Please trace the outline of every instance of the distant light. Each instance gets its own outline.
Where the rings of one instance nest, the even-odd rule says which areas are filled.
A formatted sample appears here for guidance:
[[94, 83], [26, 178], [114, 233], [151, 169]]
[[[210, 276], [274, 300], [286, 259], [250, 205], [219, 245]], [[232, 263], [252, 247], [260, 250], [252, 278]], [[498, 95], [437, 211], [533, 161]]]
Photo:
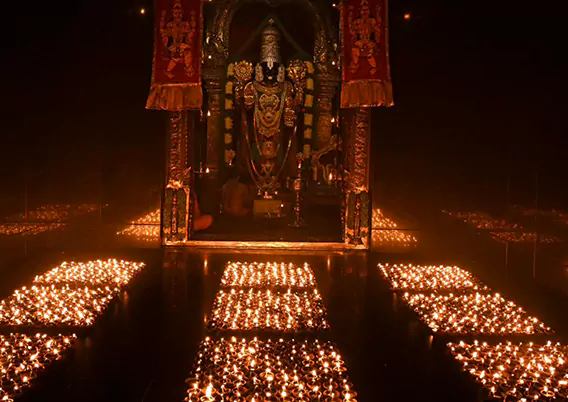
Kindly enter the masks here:
[[141, 8], [140, 10], [140, 14], [144, 15], [146, 11], [145, 8]]
[[409, 13], [405, 13], [404, 15], [404, 19], [406, 20], [410, 20], [411, 18], [411, 14]]

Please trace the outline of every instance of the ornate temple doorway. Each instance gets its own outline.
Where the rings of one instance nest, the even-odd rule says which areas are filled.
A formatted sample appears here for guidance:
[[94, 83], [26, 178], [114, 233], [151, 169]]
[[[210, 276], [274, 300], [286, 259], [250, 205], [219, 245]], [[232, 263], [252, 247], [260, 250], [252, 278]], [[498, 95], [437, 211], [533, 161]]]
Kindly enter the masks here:
[[[337, 180], [341, 156], [339, 147], [328, 147], [318, 160], [323, 166], [318, 173], [316, 165], [310, 166], [303, 148], [309, 145], [315, 126], [313, 122], [316, 82], [313, 69], [314, 33], [313, 25], [308, 15], [299, 13], [296, 6], [289, 4], [278, 7], [255, 4], [244, 4], [235, 14], [230, 26], [229, 52], [221, 102], [221, 113], [223, 117], [223, 139], [207, 148], [209, 152], [223, 151], [218, 157], [224, 162], [210, 167], [206, 161], [200, 160], [201, 169], [195, 180], [195, 186], [203, 213], [212, 214], [214, 222], [210, 229], [195, 233], [194, 240], [342, 242], [341, 208], [342, 190]], [[330, 114], [336, 115], [338, 108], [331, 106]], [[306, 115], [313, 121], [306, 124]], [[332, 93], [330, 101], [336, 100]]]
[[[370, 107], [390, 103], [390, 80], [374, 79], [378, 72], [388, 74], [385, 57], [380, 67], [381, 41], [386, 42], [386, 8], [381, 8], [382, 0], [372, 0], [373, 10], [368, 0], [350, 0], [344, 5], [331, 4], [327, 1], [293, 0], [256, 1], [252, 0], [216, 1], [204, 5], [196, 0], [158, 0], [157, 28], [153, 80], [147, 107], [170, 111], [168, 165], [162, 212], [162, 241], [164, 245], [232, 245], [243, 244], [325, 246], [329, 248], [369, 248], [370, 219], [369, 180]], [[341, 21], [349, 26], [349, 75], [341, 67], [342, 51], [339, 26]]]

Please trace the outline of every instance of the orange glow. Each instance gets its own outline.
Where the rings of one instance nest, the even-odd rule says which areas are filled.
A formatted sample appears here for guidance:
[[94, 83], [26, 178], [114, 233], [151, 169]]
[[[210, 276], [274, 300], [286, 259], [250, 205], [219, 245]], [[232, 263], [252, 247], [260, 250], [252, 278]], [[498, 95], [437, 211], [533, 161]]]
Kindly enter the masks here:
[[21, 334], [0, 335], [0, 401], [13, 401], [14, 397], [30, 386], [34, 379], [52, 362], [61, 358], [63, 352], [70, 347], [73, 341], [77, 337], [73, 334], [68, 336], [50, 336], [39, 333], [33, 336]]
[[357, 395], [347, 377], [344, 362], [336, 347], [330, 342], [283, 340], [276, 341], [238, 340], [234, 337], [229, 340], [213, 340], [207, 337], [201, 345], [194, 375], [188, 379], [187, 401], [239, 400], [253, 401], [276, 400], [304, 401], [311, 400], [356, 400]]
[[160, 209], [156, 209], [148, 214], [141, 217], [135, 221], [134, 221], [127, 227], [117, 232], [117, 235], [124, 236], [134, 237], [139, 240], [149, 242], [158, 240], [160, 235], [161, 211]]
[[231, 289], [231, 292], [219, 291], [215, 300], [208, 327], [212, 330], [272, 330], [286, 332], [298, 332], [302, 331], [328, 329], [329, 325], [326, 320], [326, 315], [321, 296], [316, 288], [310, 291], [285, 292], [266, 290], [239, 290]]
[[308, 264], [299, 267], [291, 263], [287, 264], [283, 263], [260, 263], [256, 262], [250, 263], [232, 262], [227, 264], [221, 280], [222, 287], [251, 287], [255, 288], [268, 287], [287, 287], [310, 288], [316, 286], [314, 275], [312, 270]]
[[507, 401], [512, 400], [518, 401], [539, 400], [555, 401], [568, 400], [568, 347], [558, 343], [554, 344], [550, 342], [539, 345], [532, 343], [500, 343], [496, 345], [489, 345], [475, 341], [471, 343], [449, 343], [448, 346], [455, 359], [462, 364], [463, 370], [469, 373], [497, 400]]
[[493, 294], [486, 294], [476, 293], [457, 295], [451, 294], [427, 294], [421, 293], [415, 294], [405, 293], [402, 298], [421, 318], [433, 331], [448, 334], [484, 334], [492, 335], [523, 334], [528, 335], [553, 333], [552, 329], [548, 327], [538, 319], [529, 315], [514, 303], [506, 300], [497, 293]]
[[396, 290], [420, 291], [431, 290], [470, 290], [474, 291], [483, 290], [488, 290], [488, 288], [480, 283], [475, 277], [468, 272], [456, 266], [427, 266], [408, 264], [379, 264], [378, 266], [383, 276], [391, 283], [391, 287]]
[[404, 19], [406, 20], [410, 20], [411, 18], [411, 14], [409, 13], [405, 13], [404, 15]]
[[416, 247], [418, 243], [418, 239], [409, 231], [400, 229], [396, 222], [386, 216], [381, 209], [375, 207], [372, 211], [372, 237], [373, 245], [393, 245], [411, 248], [412, 247]]
[[146, 264], [122, 260], [111, 259], [104, 261], [100, 260], [84, 262], [65, 262], [43, 274], [35, 277], [34, 283], [51, 285], [58, 284], [64, 284], [86, 286], [117, 285], [122, 286], [128, 284], [136, 274], [142, 270]]

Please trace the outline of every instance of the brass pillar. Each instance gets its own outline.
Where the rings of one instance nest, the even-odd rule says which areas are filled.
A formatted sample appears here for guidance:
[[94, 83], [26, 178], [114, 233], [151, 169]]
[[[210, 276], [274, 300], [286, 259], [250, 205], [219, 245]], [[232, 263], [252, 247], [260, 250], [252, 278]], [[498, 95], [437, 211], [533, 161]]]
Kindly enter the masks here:
[[346, 135], [347, 139], [346, 166], [349, 175], [345, 178], [345, 242], [351, 244], [368, 248], [370, 244], [370, 233], [371, 207], [369, 187], [370, 151], [370, 124], [371, 108], [356, 108], [347, 111]]
[[207, 115], [206, 119], [207, 123], [206, 160], [206, 164], [213, 172], [217, 171], [223, 162], [221, 159], [223, 143], [222, 139], [223, 137], [222, 102], [223, 94], [223, 79], [224, 75], [222, 69], [217, 68], [204, 71], [203, 75], [207, 96]]
[[162, 242], [165, 246], [183, 242], [190, 238], [190, 215], [189, 213], [191, 204], [189, 174], [187, 163], [188, 111], [169, 112], [168, 129], [167, 128], [168, 137], [166, 177], [166, 183], [162, 207], [162, 228], [161, 226]]
[[318, 99], [319, 109], [319, 115], [317, 123], [317, 129], [315, 145], [316, 150], [325, 148], [329, 143], [332, 132], [333, 102], [337, 93], [337, 89], [340, 83], [340, 78], [333, 74], [323, 74], [318, 74], [319, 95]]

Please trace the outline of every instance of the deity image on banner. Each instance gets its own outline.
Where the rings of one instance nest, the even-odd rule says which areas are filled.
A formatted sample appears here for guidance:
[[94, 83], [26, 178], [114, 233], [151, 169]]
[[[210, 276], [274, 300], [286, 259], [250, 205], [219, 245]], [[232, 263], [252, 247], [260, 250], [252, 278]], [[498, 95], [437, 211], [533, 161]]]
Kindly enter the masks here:
[[189, 21], [185, 18], [181, 0], [176, 0], [173, 7], [171, 19], [166, 23], [166, 10], [162, 10], [160, 22], [160, 35], [163, 43], [164, 59], [169, 61], [165, 71], [166, 76], [173, 80], [174, 76], [174, 70], [178, 65], [182, 65], [184, 73], [189, 77], [195, 75], [195, 70], [193, 66], [192, 43], [192, 39], [196, 33], [197, 25], [195, 12], [190, 12]]
[[351, 36], [351, 49], [352, 59], [349, 67], [350, 73], [356, 73], [360, 66], [360, 62], [362, 58], [367, 60], [370, 67], [369, 72], [372, 77], [377, 73], [377, 64], [376, 53], [378, 52], [381, 40], [381, 19], [379, 6], [377, 6], [375, 16], [372, 15], [368, 2], [368, 0], [361, 0], [359, 15], [356, 19], [353, 19], [353, 6], [349, 6], [349, 13], [348, 17], [349, 25], [349, 33]]
[[388, 0], [344, 0], [341, 6], [342, 36], [343, 46], [343, 58], [345, 67], [342, 71], [341, 108], [393, 106], [392, 84], [390, 74], [388, 43]]

